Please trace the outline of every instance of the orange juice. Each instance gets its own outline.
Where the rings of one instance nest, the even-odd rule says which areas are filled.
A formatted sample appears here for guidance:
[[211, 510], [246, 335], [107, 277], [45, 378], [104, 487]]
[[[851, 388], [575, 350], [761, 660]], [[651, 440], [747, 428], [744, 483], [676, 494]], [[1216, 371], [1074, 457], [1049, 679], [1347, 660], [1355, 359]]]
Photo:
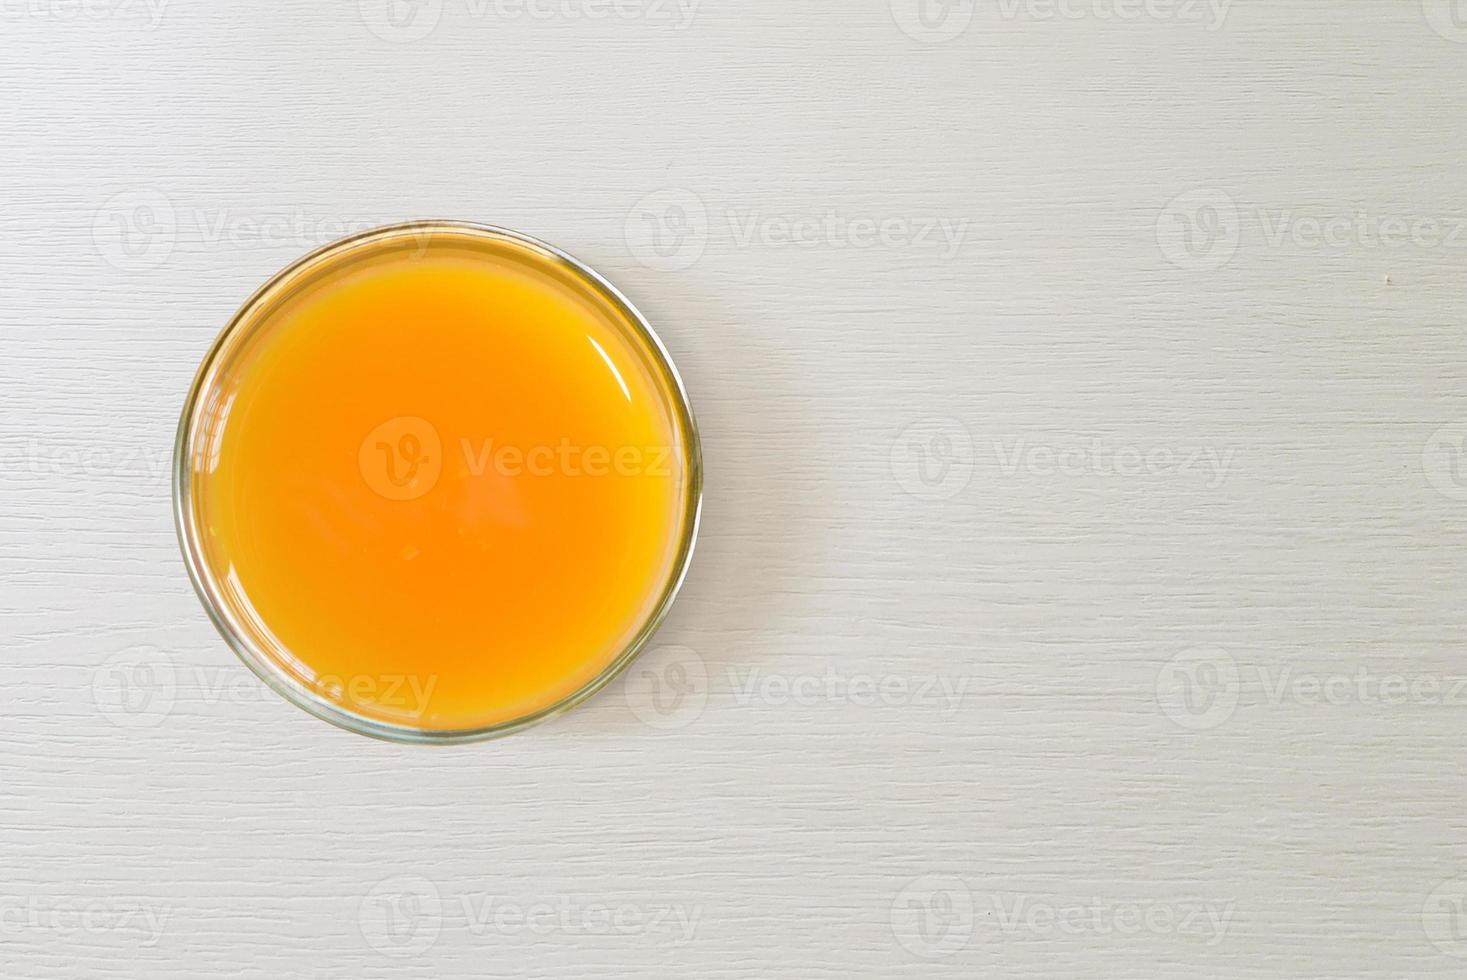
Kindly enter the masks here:
[[633, 309], [594, 274], [546, 246], [492, 229], [450, 224], [419, 224], [367, 233], [311, 256], [276, 278], [246, 305], [206, 360], [180, 429], [179, 529], [196, 583], [218, 625], [249, 664], [290, 699], [330, 720], [383, 737], [471, 737], [498, 733], [554, 712], [592, 692], [631, 657], [669, 605], [689, 556], [696, 522], [699, 477], [696, 438], [678, 380], [659, 344]]

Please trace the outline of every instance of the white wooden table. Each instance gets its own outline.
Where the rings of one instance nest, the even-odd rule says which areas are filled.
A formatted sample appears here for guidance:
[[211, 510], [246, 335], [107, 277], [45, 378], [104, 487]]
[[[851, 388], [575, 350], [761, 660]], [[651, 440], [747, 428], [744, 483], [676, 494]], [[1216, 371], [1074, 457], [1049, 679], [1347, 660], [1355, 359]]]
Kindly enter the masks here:
[[[0, 976], [25, 980], [560, 977], [1461, 977], [1467, 970], [1467, 614], [1467, 362], [1466, 5], [1438, 0], [985, 0], [919, 9], [917, 1], [523, 0], [229, 4], [180, 0], [0, 0], [0, 648]], [[245, 295], [286, 262], [345, 231], [418, 216], [503, 223], [561, 245], [610, 276], [653, 319], [684, 374], [703, 428], [708, 478], [704, 530], [684, 597], [629, 681], [551, 725], [499, 742], [436, 751], [381, 744], [328, 727], [261, 690], [214, 633], [185, 579], [169, 514], [167, 464], [180, 402], [202, 352]]]

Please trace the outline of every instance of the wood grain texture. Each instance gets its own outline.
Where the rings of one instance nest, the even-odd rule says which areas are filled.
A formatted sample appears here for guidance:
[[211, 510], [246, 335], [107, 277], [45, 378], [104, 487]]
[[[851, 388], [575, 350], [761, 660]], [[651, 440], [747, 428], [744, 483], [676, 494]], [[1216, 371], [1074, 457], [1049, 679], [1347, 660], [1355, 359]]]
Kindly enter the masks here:
[[[1454, 977], [1467, 970], [1464, 784], [1467, 496], [1449, 468], [1464, 438], [1466, 38], [1436, 0], [1236, 0], [1219, 26], [1209, 9], [1075, 0], [1064, 8], [979, 0], [956, 37], [925, 41], [906, 4], [703, 0], [688, 23], [656, 16], [569, 17], [602, 5], [427, 4], [427, 36], [404, 42], [372, 4], [99, 4], [0, 4], [0, 645], [0, 976], [46, 978], [888, 977]], [[704, 532], [683, 598], [631, 680], [549, 726], [500, 742], [433, 752], [377, 743], [328, 728], [258, 688], [212, 631], [177, 559], [165, 472], [178, 408], [200, 355], [238, 304], [273, 271], [346, 228], [437, 215], [500, 223], [553, 241], [605, 272], [649, 314], [679, 364], [702, 421], [708, 477]]]

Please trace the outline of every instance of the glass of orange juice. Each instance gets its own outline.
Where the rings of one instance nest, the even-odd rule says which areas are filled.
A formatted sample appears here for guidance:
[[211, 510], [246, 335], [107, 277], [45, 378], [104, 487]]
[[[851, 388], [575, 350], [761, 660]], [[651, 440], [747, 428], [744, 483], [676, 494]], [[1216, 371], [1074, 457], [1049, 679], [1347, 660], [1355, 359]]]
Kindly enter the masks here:
[[662, 344], [636, 309], [597, 273], [551, 246], [499, 228], [455, 222], [418, 222], [368, 231], [320, 249], [276, 275], [245, 303], [205, 356], [182, 413], [175, 452], [174, 511], [183, 555], [204, 607], [230, 646], [272, 688], [307, 711], [352, 731], [402, 742], [456, 742], [501, 736], [569, 709], [605, 685], [635, 656], [668, 611], [689, 564], [698, 526], [702, 475], [697, 431], [683, 386]]

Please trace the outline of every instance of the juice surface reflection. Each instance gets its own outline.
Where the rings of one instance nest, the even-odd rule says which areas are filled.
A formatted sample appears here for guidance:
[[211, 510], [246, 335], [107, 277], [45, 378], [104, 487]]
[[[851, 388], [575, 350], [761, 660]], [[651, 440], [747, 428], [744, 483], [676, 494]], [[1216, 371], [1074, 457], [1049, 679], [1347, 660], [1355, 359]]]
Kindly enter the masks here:
[[412, 238], [327, 262], [241, 324], [240, 342], [222, 352], [194, 446], [192, 503], [207, 563], [235, 613], [299, 682], [351, 711], [392, 724], [439, 731], [476, 729], [524, 717], [572, 695], [607, 669], [659, 603], [672, 578], [690, 490], [684, 435], [667, 378], [622, 309], [557, 261], [518, 244], [446, 236]]

